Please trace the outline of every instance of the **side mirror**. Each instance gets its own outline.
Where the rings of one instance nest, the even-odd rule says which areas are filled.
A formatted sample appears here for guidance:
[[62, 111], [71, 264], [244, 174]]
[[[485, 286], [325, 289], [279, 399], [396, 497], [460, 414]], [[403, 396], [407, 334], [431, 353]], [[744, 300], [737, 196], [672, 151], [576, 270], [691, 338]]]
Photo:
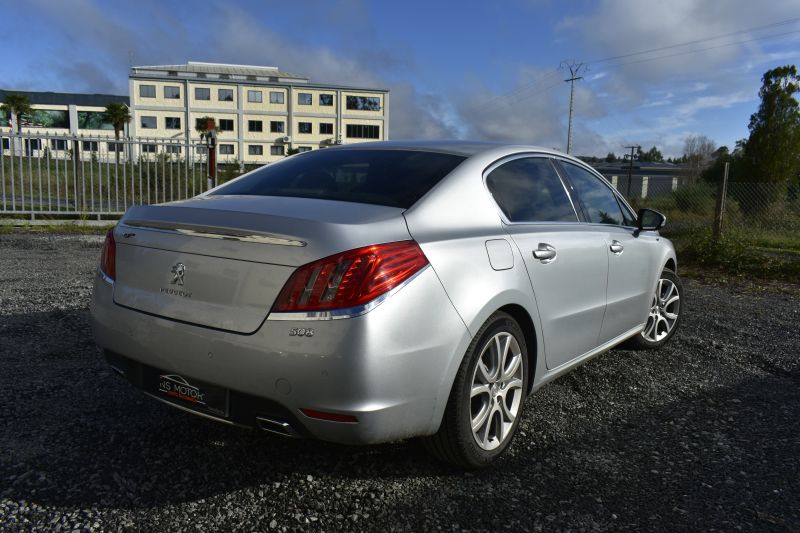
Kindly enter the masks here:
[[637, 229], [640, 231], [644, 230], [647, 231], [654, 231], [663, 228], [666, 222], [666, 216], [659, 212], [648, 208], [639, 209], [637, 216]]

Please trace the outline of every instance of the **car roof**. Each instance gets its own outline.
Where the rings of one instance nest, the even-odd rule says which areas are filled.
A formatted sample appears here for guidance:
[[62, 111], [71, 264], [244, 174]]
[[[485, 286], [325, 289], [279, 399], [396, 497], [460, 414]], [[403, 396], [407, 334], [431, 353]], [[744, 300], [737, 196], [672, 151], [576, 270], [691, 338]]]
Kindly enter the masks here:
[[349, 150], [354, 149], [385, 149], [408, 150], [418, 150], [452, 154], [468, 157], [491, 151], [506, 149], [510, 151], [527, 151], [544, 152], [563, 155], [554, 150], [537, 146], [531, 146], [515, 144], [480, 141], [448, 140], [395, 140], [391, 141], [385, 141], [358, 143], [337, 147], [337, 149]]

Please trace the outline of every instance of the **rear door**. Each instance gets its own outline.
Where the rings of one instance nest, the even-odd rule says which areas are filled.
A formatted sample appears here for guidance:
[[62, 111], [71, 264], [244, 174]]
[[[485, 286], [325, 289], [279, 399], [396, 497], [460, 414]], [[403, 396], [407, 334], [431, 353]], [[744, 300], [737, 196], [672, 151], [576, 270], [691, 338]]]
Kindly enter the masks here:
[[490, 167], [486, 176], [487, 186], [501, 209], [506, 229], [516, 244], [524, 260], [540, 315], [547, 367], [555, 368], [595, 348], [602, 322], [605, 305], [608, 262], [602, 233], [589, 229], [580, 223], [569, 194], [548, 157], [525, 155], [504, 160]]
[[566, 161], [559, 161], [568, 181], [577, 193], [578, 201], [589, 227], [602, 234], [609, 263], [608, 274], [607, 305], [599, 340], [600, 344], [607, 342], [644, 323], [647, 317], [656, 269], [656, 235], [637, 233], [633, 214], [604, 180], [588, 170]]

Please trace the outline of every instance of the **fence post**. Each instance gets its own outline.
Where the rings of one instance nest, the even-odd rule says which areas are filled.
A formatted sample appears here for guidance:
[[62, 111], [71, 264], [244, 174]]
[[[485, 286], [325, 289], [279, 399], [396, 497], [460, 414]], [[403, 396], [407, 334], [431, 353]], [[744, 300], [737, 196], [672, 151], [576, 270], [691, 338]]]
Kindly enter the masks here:
[[718, 187], [715, 211], [715, 217], [713, 227], [713, 237], [715, 240], [719, 240], [722, 233], [723, 217], [725, 209], [725, 202], [729, 170], [729, 162], [725, 163], [723, 178], [719, 184]]

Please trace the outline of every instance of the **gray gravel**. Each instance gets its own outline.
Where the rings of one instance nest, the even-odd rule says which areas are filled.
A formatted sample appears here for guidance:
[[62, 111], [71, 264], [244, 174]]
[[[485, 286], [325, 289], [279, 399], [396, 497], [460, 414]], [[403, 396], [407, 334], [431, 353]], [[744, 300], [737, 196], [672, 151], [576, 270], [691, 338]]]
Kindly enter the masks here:
[[0, 236], [0, 530], [98, 530], [164, 531], [253, 530], [599, 530], [717, 530], [800, 531], [800, 513], [800, 286], [762, 288], [749, 285], [718, 287], [687, 281], [688, 310], [681, 329], [668, 347], [655, 353], [614, 350], [541, 390], [526, 403], [526, 412], [510, 454], [491, 470], [465, 474], [431, 460], [414, 441], [358, 449], [310, 441], [293, 441], [217, 424], [164, 406], [143, 396], [109, 370], [92, 344], [88, 312], [91, 272], [99, 257], [100, 237], [13, 234]]

